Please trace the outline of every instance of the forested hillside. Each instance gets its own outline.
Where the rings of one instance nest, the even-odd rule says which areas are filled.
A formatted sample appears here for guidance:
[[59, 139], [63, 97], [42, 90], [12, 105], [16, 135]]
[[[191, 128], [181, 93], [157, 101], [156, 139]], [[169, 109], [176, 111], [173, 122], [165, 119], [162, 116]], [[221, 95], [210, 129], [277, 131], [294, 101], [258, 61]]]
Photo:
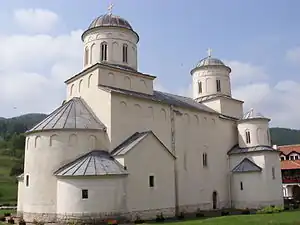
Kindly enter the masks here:
[[[24, 151], [25, 143], [25, 137], [23, 134], [25, 131], [31, 128], [45, 118], [48, 115], [42, 114], [28, 114], [17, 117], [8, 119], [0, 117], [0, 203], [16, 203], [16, 188], [17, 190], [16, 175], [22, 174], [23, 170]], [[281, 145], [296, 144], [300, 144], [300, 130], [295, 130], [284, 128], [271, 128], [271, 132], [272, 144]]]

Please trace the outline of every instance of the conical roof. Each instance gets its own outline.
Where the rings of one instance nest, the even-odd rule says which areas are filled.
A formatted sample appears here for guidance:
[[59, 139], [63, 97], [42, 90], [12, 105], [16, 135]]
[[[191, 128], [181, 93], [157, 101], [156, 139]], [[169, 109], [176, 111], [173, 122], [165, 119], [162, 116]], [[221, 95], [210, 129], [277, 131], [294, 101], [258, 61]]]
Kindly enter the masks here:
[[92, 111], [81, 98], [73, 98], [65, 103], [53, 112], [41, 122], [31, 129], [25, 133], [28, 133], [38, 131], [50, 130], [73, 129], [87, 129], [100, 130], [105, 129], [105, 125], [100, 121], [96, 117]]
[[264, 116], [263, 115], [252, 108], [250, 110], [243, 115], [242, 120], [255, 119], [265, 119], [269, 120], [270, 119]]

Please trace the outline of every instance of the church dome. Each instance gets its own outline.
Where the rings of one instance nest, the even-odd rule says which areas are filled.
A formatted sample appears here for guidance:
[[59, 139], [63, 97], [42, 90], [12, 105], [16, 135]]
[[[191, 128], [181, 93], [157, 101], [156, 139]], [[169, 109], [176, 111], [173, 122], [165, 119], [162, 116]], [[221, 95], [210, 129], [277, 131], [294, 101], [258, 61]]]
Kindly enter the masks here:
[[225, 64], [220, 60], [216, 58], [213, 58], [209, 56], [210, 57], [207, 57], [201, 60], [197, 63], [196, 68], [197, 68], [205, 66], [225, 66]]
[[131, 30], [133, 30], [132, 27], [128, 21], [116, 15], [108, 14], [104, 14], [106, 15], [102, 15], [94, 19], [88, 28], [89, 29], [91, 29], [99, 27], [116, 27], [125, 28]]

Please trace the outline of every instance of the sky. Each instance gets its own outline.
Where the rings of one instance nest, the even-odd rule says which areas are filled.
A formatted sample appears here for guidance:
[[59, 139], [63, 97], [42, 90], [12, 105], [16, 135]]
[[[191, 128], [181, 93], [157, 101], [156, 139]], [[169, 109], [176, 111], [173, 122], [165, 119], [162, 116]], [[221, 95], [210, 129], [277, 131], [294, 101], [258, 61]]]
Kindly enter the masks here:
[[11, 117], [27, 113], [49, 113], [59, 106], [66, 96], [64, 80], [83, 69], [83, 45], [80, 38], [82, 33], [96, 17], [106, 13], [109, 3], [114, 3], [113, 13], [127, 19], [140, 37], [138, 48], [138, 65], [139, 71], [156, 76], [155, 89], [187, 96], [191, 96], [191, 69], [203, 58], [207, 56], [207, 49], [212, 48], [212, 56], [220, 59], [232, 68], [231, 79], [233, 97], [244, 101], [244, 111], [253, 108], [271, 119], [271, 126], [276, 126], [300, 129], [300, 105], [297, 101], [300, 97], [300, 31], [299, 27], [300, 15], [298, 11], [300, 7], [300, 1], [294, 0], [226, 0], [177, 0], [86, 0], [53, 0], [49, 1], [31, 0], [2, 0], [0, 10], [0, 117]]

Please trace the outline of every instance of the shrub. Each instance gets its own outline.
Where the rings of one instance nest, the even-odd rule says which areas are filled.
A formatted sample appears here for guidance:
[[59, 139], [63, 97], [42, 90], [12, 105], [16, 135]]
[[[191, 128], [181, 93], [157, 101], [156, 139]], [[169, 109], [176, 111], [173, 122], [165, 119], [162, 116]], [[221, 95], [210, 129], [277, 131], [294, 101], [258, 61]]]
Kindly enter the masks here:
[[229, 211], [223, 211], [222, 209], [221, 214], [221, 216], [228, 216], [229, 215]]
[[22, 217], [19, 221], [19, 225], [26, 225], [26, 223], [24, 219]]
[[250, 210], [247, 208], [242, 210], [242, 214], [245, 215], [250, 214]]
[[156, 216], [156, 222], [164, 222], [165, 220], [165, 219], [162, 212]]
[[135, 220], [134, 223], [137, 224], [141, 224], [145, 222], [145, 221], [141, 219], [139, 215], [137, 215]]
[[0, 219], [1, 222], [5, 222], [6, 220], [7, 219], [3, 216], [1, 216]]
[[204, 215], [199, 208], [198, 208], [196, 212], [196, 217], [204, 217]]
[[4, 213], [4, 216], [7, 217], [11, 216], [11, 213]]
[[13, 218], [11, 217], [6, 221], [10, 224], [14, 224], [15, 222]]
[[178, 214], [178, 219], [181, 219], [179, 220], [184, 219], [185, 215], [184, 216], [184, 212], [180, 212], [179, 216]]
[[284, 208], [283, 207], [275, 206], [268, 206], [266, 207], [265, 207], [257, 211], [257, 213], [264, 214], [268, 213], [269, 214], [274, 213], [278, 213], [284, 211]]

